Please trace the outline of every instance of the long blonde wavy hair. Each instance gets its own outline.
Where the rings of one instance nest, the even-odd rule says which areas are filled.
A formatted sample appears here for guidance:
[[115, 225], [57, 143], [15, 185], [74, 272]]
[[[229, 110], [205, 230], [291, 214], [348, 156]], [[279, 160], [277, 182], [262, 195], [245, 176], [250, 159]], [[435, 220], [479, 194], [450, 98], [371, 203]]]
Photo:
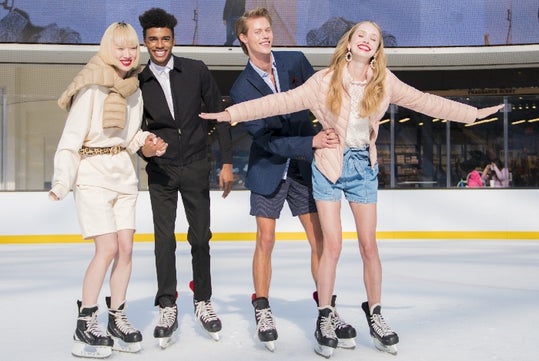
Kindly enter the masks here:
[[356, 24], [342, 36], [337, 45], [333, 55], [328, 69], [333, 72], [327, 96], [327, 104], [334, 114], [339, 114], [344, 90], [343, 85], [343, 69], [347, 66], [346, 55], [348, 47], [354, 33], [361, 24], [370, 23], [378, 30], [380, 42], [379, 46], [375, 54], [375, 60], [372, 79], [367, 85], [365, 89], [363, 98], [359, 105], [359, 115], [366, 118], [377, 110], [380, 104], [384, 94], [384, 84], [386, 71], [387, 61], [384, 51], [384, 46], [381, 28], [374, 21], [363, 21]]

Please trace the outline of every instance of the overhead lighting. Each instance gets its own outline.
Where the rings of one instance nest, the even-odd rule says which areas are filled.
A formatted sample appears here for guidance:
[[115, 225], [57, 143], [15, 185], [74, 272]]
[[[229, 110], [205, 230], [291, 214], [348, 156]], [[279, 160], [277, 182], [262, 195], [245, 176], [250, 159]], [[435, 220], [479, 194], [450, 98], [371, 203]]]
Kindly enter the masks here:
[[431, 122], [435, 123], [441, 120], [439, 118], [435, 118], [431, 120], [433, 121]]
[[511, 125], [516, 125], [521, 124], [526, 122], [526, 120], [524, 119], [522, 120], [520, 120], [512, 122]]
[[498, 119], [498, 117], [492, 117], [494, 118], [485, 119], [471, 123], [465, 124], [465, 127], [469, 127], [474, 126], [491, 122], [497, 121]]
[[532, 118], [534, 119], [530, 119], [529, 118], [528, 123], [532, 123], [537, 122], [539, 121], [539, 118]]
[[403, 118], [399, 120], [399, 123], [404, 123], [410, 120], [410, 119], [408, 116], [407, 118]]
[[418, 126], [423, 126], [424, 124], [425, 123], [422, 122], [418, 123]]
[[384, 124], [390, 122], [390, 118], [385, 119], [381, 120], [379, 124], [382, 125], [380, 124]]

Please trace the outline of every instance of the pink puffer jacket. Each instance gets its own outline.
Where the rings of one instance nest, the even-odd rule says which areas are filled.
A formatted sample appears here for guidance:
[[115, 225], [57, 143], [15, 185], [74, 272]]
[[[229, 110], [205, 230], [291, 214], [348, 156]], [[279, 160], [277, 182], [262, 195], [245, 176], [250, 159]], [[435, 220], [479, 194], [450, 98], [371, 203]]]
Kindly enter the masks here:
[[[326, 98], [332, 73], [327, 68], [317, 72], [301, 86], [287, 92], [277, 93], [253, 100], [237, 104], [227, 108], [233, 122], [241, 122], [275, 115], [291, 113], [309, 108], [324, 128], [334, 128], [340, 139], [340, 146], [333, 149], [325, 148], [315, 150], [315, 160], [318, 168], [331, 182], [336, 182], [342, 173], [344, 143], [349, 116], [351, 100], [348, 91], [350, 85], [347, 81], [343, 81], [344, 93], [340, 114], [333, 114], [326, 104]], [[391, 103], [425, 114], [432, 117], [467, 123], [473, 122], [477, 116], [477, 108], [434, 95], [422, 92], [400, 81], [390, 70], [386, 70], [385, 96], [378, 111], [369, 117], [370, 125], [373, 130], [370, 137], [370, 159], [373, 166], [377, 161], [376, 143], [380, 121]], [[373, 77], [371, 72], [368, 77]]]

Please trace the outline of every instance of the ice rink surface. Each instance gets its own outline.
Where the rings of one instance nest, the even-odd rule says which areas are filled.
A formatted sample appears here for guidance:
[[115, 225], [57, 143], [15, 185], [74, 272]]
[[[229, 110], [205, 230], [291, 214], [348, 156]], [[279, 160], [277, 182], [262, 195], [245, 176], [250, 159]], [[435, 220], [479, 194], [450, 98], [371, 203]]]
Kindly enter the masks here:
[[[356, 241], [344, 241], [336, 282], [337, 308], [342, 318], [356, 327], [358, 333], [355, 350], [337, 349], [330, 360], [461, 361], [536, 361], [539, 336], [539, 241], [415, 241], [411, 240], [379, 241], [384, 274], [382, 300], [384, 318], [399, 335], [398, 355], [394, 356], [377, 351], [371, 342], [365, 317], [359, 306], [365, 299], [362, 277], [362, 267]], [[220, 342], [212, 341], [194, 321], [192, 299], [187, 283], [191, 280], [191, 261], [188, 244], [180, 241], [177, 252], [179, 325], [177, 343], [162, 351], [152, 336], [158, 313], [153, 303], [156, 288], [153, 243], [135, 243], [133, 272], [128, 293], [127, 313], [131, 322], [143, 332], [143, 350], [138, 354], [113, 353], [109, 360], [234, 360], [325, 360], [313, 352], [316, 308], [311, 296], [314, 288], [310, 273], [308, 245], [306, 241], [278, 241], [273, 256], [273, 273], [270, 301], [279, 334], [274, 354], [268, 351], [256, 340], [254, 317], [250, 296], [252, 292], [251, 259], [254, 242], [212, 242], [213, 304], [223, 323]], [[70, 354], [76, 315], [76, 300], [80, 297], [82, 276], [93, 253], [93, 243], [0, 246], [0, 360], [56, 361], [76, 359]], [[105, 297], [108, 293], [108, 282], [101, 293], [99, 321], [106, 327]]]

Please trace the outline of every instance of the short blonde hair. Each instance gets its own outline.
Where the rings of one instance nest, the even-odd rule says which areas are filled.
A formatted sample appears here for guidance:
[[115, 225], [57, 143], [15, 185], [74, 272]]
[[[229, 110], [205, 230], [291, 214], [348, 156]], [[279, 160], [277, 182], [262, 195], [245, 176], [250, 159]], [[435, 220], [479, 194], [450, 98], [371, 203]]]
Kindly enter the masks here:
[[129, 24], [125, 22], [114, 22], [106, 30], [103, 35], [98, 52], [99, 55], [106, 64], [113, 66], [115, 66], [117, 62], [113, 55], [113, 50], [115, 46], [136, 47], [137, 49], [136, 57], [133, 61], [130, 72], [138, 68], [140, 60], [140, 43], [135, 29]]
[[245, 11], [243, 15], [236, 21], [235, 26], [236, 35], [240, 45], [243, 51], [246, 55], [249, 55], [247, 47], [240, 39], [241, 34], [247, 35], [249, 28], [247, 22], [252, 19], [260, 18], [262, 17], [268, 20], [271, 27], [272, 25], [272, 20], [271, 16], [269, 12], [266, 8], [260, 7], [249, 11]]

